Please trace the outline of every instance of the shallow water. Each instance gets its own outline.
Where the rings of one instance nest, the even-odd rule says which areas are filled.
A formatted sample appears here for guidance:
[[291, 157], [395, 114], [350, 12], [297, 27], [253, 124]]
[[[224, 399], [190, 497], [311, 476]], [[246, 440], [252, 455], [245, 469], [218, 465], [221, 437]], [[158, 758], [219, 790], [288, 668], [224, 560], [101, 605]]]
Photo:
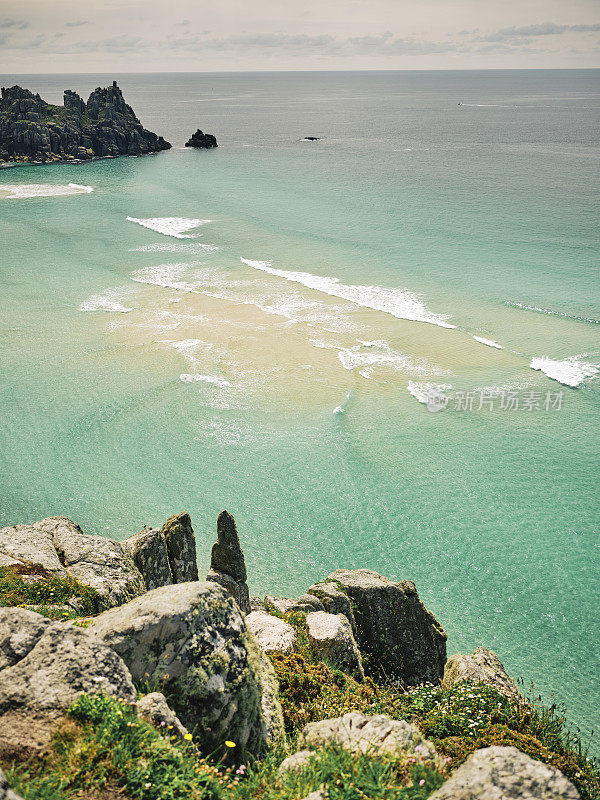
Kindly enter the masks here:
[[[157, 156], [3, 170], [0, 179], [2, 424], [0, 525], [65, 513], [89, 531], [121, 538], [184, 508], [190, 511], [198, 535], [201, 569], [206, 570], [218, 512], [226, 508], [235, 516], [245, 550], [251, 593], [298, 593], [337, 567], [371, 567], [390, 577], [411, 578], [449, 633], [450, 653], [485, 645], [496, 650], [512, 673], [567, 702], [571, 717], [587, 731], [600, 723], [598, 624], [598, 449], [600, 293], [597, 256], [599, 75], [597, 71], [529, 72], [71, 76], [3, 76], [2, 85], [20, 83], [57, 102], [64, 87], [85, 92], [116, 77], [144, 124], [172, 141], [175, 149]], [[197, 127], [218, 135], [216, 151], [187, 151], [182, 144]], [[23, 187], [47, 184], [46, 196]]]

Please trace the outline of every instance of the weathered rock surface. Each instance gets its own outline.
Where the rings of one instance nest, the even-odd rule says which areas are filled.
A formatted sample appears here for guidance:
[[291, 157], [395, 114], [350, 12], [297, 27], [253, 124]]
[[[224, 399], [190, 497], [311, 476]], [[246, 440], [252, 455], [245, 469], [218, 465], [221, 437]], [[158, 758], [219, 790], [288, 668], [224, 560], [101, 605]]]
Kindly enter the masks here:
[[316, 757], [316, 753], [311, 750], [301, 750], [285, 758], [279, 766], [278, 771], [279, 776], [282, 776], [288, 772], [298, 770], [304, 768], [309, 763], [311, 759]]
[[250, 611], [265, 611], [265, 606], [264, 602], [260, 597], [254, 596], [250, 596], [249, 601]]
[[283, 719], [280, 705], [276, 698], [277, 684], [273, 670], [261, 658], [260, 651], [246, 627], [242, 614], [230, 595], [222, 587], [210, 582], [190, 582], [156, 589], [122, 607], [105, 612], [93, 620], [87, 631], [114, 649], [128, 666], [135, 680], [145, 680], [160, 685], [171, 706], [185, 725], [194, 729], [200, 748], [210, 753], [226, 739], [232, 739], [241, 748], [256, 753], [283, 737]]
[[142, 575], [147, 591], [161, 586], [173, 584], [173, 578], [169, 561], [165, 537], [161, 529], [146, 528], [138, 533], [124, 540], [122, 544], [132, 558], [137, 568]]
[[111, 87], [95, 89], [86, 103], [74, 92], [65, 90], [63, 107], [47, 104], [40, 96], [18, 86], [2, 88], [0, 100], [0, 161], [39, 162], [90, 159], [96, 157], [127, 155], [141, 155], [168, 149], [172, 146], [162, 138], [144, 128], [129, 105], [125, 103], [122, 92], [114, 81]]
[[394, 753], [398, 751], [412, 755], [417, 763], [431, 762], [441, 769], [443, 764], [432, 743], [425, 739], [417, 727], [403, 720], [397, 721], [385, 715], [366, 716], [358, 712], [351, 712], [341, 717], [328, 719], [307, 724], [300, 735], [296, 746], [303, 750], [316, 750], [324, 745], [337, 744], [354, 753]]
[[214, 135], [203, 133], [199, 128], [184, 145], [187, 147], [201, 148], [208, 149], [217, 147], [217, 141]]
[[268, 610], [275, 611], [284, 614], [296, 611], [307, 613], [314, 611], [325, 611], [324, 607], [320, 600], [315, 596], [307, 594], [302, 594], [298, 599], [266, 595], [264, 599], [264, 605]]
[[331, 580], [326, 580], [310, 586], [306, 593], [310, 596], [315, 596], [323, 604], [324, 610], [331, 614], [344, 614], [349, 621], [355, 638], [357, 638], [358, 634], [351, 602], [347, 594], [339, 588], [335, 581]]
[[0, 608], [0, 757], [11, 758], [29, 757], [48, 743], [53, 724], [82, 693], [95, 694], [101, 693], [134, 702], [137, 696], [129, 671], [123, 662], [113, 650], [81, 628], [51, 621], [27, 610], [16, 608]]
[[360, 681], [364, 681], [364, 673], [361, 656], [348, 619], [342, 614], [333, 615], [323, 611], [316, 611], [308, 614], [306, 618], [307, 634], [312, 649], [319, 658], [328, 662]]
[[68, 518], [59, 516], [47, 518], [29, 525], [18, 525], [0, 530], [0, 553], [19, 564], [39, 564], [51, 575], [64, 578], [69, 576], [97, 591], [101, 608], [108, 608], [125, 602], [145, 592], [144, 581], [132, 558], [121, 544], [105, 537], [84, 534], [80, 527]]
[[532, 759], [514, 747], [505, 747], [493, 746], [475, 751], [462, 766], [455, 771], [442, 787], [431, 795], [430, 800], [578, 800], [579, 793], [566, 777], [556, 768]]
[[252, 634], [261, 651], [268, 654], [277, 652], [282, 653], [292, 652], [297, 636], [295, 629], [288, 623], [278, 617], [273, 616], [265, 611], [255, 611], [247, 615], [245, 620], [248, 629]]
[[10, 789], [7, 778], [2, 770], [0, 768], [0, 800], [22, 800], [22, 798]]
[[198, 573], [195, 538], [189, 514], [182, 512], [168, 518], [162, 528], [162, 533], [165, 539], [171, 571], [174, 583], [182, 583], [192, 581], [198, 581]]
[[206, 580], [210, 582], [214, 582], [220, 585], [230, 593], [240, 608], [245, 613], [249, 613], [252, 609], [250, 603], [248, 585], [244, 582], [237, 582], [230, 576], [224, 573], [221, 573], [211, 569], [207, 575]]
[[181, 722], [174, 712], [170, 708], [164, 695], [159, 692], [153, 692], [144, 696], [137, 701], [137, 708], [138, 716], [158, 728], [163, 729], [167, 735], [174, 735], [182, 739], [188, 733], [187, 729]]
[[250, 613], [249, 591], [246, 582], [247, 575], [244, 555], [240, 545], [239, 539], [234, 519], [226, 510], [219, 515], [217, 522], [217, 541], [213, 546], [211, 554], [211, 564], [207, 579], [223, 586], [234, 598], [244, 613]]
[[336, 570], [327, 578], [337, 582], [353, 603], [353, 611], [357, 629], [357, 640], [362, 654], [368, 656], [366, 671], [370, 674], [381, 675], [400, 680], [407, 686], [419, 685], [426, 682], [439, 683], [442, 677], [446, 658], [446, 634], [438, 621], [424, 606], [420, 600], [414, 582], [405, 580], [397, 584], [369, 569], [354, 570]]
[[477, 647], [471, 655], [452, 655], [446, 663], [444, 671], [443, 682], [446, 687], [465, 681], [481, 682], [491, 686], [498, 691], [520, 702], [525, 701], [514, 682], [505, 669], [501, 661], [495, 653], [482, 647]]

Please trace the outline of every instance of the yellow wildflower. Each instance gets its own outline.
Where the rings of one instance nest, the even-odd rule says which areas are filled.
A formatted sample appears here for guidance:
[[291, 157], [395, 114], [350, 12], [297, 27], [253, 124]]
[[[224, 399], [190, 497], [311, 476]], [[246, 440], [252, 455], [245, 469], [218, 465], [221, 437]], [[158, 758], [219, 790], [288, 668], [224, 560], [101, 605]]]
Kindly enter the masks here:
[[186, 740], [192, 740], [193, 737], [191, 733], [186, 733], [183, 738]]
[[230, 748], [234, 748], [236, 746], [235, 742], [228, 740], [226, 740], [225, 743], [226, 746]]

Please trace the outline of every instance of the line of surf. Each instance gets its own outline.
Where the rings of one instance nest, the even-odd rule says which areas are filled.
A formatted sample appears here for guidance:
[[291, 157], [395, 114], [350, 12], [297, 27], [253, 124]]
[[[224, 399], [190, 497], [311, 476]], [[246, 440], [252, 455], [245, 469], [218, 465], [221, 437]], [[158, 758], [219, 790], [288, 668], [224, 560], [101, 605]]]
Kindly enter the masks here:
[[343, 299], [362, 307], [389, 314], [397, 318], [432, 324], [441, 327], [452, 329], [457, 327], [447, 322], [449, 315], [435, 314], [427, 309], [425, 305], [417, 296], [406, 290], [388, 288], [375, 285], [344, 285], [335, 277], [314, 275], [306, 272], [288, 271], [272, 267], [272, 262], [252, 260], [241, 257], [240, 261], [250, 267], [305, 286], [310, 289]]

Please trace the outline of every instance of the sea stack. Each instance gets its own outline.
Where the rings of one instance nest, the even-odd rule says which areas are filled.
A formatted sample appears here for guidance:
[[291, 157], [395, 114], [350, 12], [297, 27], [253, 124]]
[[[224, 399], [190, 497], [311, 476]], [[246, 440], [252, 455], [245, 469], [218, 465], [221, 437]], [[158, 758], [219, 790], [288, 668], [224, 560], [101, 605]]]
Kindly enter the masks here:
[[75, 91], [65, 90], [63, 107], [47, 103], [38, 95], [17, 85], [1, 89], [0, 106], [0, 162], [37, 163], [78, 160], [125, 155], [143, 155], [172, 148], [171, 144], [156, 134], [145, 129], [130, 106], [125, 101], [118, 84], [114, 80], [110, 87], [94, 89], [86, 103]]
[[204, 133], [199, 129], [198, 129], [185, 144], [186, 147], [190, 147], [208, 149], [218, 147], [217, 141], [215, 136], [210, 134]]
[[249, 592], [246, 582], [247, 575], [244, 555], [239, 543], [239, 539], [234, 519], [226, 510], [219, 515], [217, 522], [217, 541], [212, 548], [210, 569], [206, 580], [218, 583], [230, 592], [244, 613], [250, 613]]

